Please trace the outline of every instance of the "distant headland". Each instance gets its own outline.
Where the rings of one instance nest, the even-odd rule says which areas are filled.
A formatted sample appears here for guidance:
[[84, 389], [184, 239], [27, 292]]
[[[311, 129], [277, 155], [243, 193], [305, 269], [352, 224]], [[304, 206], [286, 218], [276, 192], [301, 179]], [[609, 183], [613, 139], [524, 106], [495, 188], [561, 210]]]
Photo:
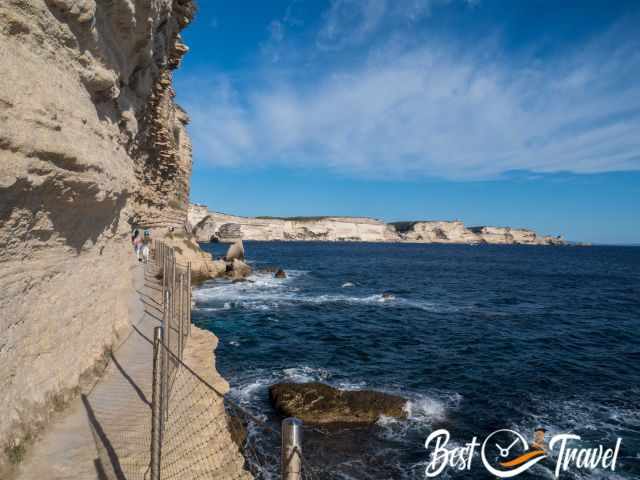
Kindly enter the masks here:
[[509, 227], [479, 226], [467, 227], [460, 221], [406, 221], [386, 223], [376, 219], [365, 217], [321, 216], [297, 217], [243, 217], [210, 211], [207, 206], [196, 204], [189, 205], [188, 219], [199, 242], [232, 242], [239, 239], [266, 241], [340, 241], [373, 242], [437, 243], [450, 244], [512, 244], [535, 245], [567, 245], [568, 243], [560, 236], [541, 235], [530, 229]]

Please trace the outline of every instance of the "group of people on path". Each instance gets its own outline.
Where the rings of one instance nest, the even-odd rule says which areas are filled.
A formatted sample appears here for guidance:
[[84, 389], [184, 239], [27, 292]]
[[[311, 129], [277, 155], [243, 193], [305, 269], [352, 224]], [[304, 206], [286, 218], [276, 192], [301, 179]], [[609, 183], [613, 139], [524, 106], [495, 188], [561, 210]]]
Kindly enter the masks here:
[[131, 239], [138, 261], [141, 262], [148, 263], [150, 247], [149, 246], [151, 240], [150, 236], [150, 232], [147, 228], [141, 233], [139, 229], [134, 229]]

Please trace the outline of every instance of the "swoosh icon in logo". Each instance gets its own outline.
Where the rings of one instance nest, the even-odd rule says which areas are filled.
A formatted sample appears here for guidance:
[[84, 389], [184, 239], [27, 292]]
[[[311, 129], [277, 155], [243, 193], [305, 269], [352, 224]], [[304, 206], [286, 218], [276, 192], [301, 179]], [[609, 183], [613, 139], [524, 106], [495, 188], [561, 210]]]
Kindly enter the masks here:
[[534, 450], [523, 454], [512, 460], [505, 462], [501, 462], [500, 465], [505, 468], [511, 468], [516, 467], [532, 459], [535, 459], [546, 454], [543, 450]]
[[[544, 451], [539, 449], [531, 450], [528, 444], [522, 435], [512, 430], [506, 429], [502, 429], [494, 432], [484, 439], [481, 449], [481, 459], [487, 471], [498, 478], [512, 478], [522, 473], [547, 457]], [[490, 443], [490, 439], [495, 435], [500, 433], [507, 433], [514, 436], [517, 439], [525, 453], [512, 460], [501, 462], [497, 465], [502, 469], [495, 468], [487, 458], [486, 446]]]

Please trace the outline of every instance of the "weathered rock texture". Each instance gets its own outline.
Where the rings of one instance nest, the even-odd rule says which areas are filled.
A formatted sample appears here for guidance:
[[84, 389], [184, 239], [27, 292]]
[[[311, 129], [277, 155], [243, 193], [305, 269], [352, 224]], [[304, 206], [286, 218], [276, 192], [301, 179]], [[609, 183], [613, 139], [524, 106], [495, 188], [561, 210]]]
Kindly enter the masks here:
[[188, 215], [188, 219], [189, 223], [192, 227], [200, 223], [205, 217], [209, 215], [208, 207], [206, 205], [194, 204], [193, 203], [189, 205]]
[[480, 243], [479, 237], [464, 226], [463, 222], [457, 221], [424, 221], [422, 222], [401, 222], [392, 224], [399, 235], [404, 241], [434, 243]]
[[269, 391], [270, 400], [276, 410], [285, 416], [294, 416], [308, 423], [317, 424], [340, 423], [348, 423], [359, 424], [376, 422], [380, 416], [401, 418], [406, 416], [406, 399], [395, 395], [370, 390], [350, 391], [340, 390], [321, 383], [280, 383], [270, 386]]
[[541, 236], [529, 229], [520, 229], [508, 227], [496, 227], [482, 226], [480, 227], [470, 227], [470, 231], [479, 236], [483, 242], [495, 244], [522, 244], [545, 245], [562, 245], [566, 243], [561, 237], [547, 236]]
[[353, 217], [329, 217], [281, 219], [273, 218], [257, 218], [233, 216], [220, 213], [211, 212], [195, 224], [194, 233], [199, 241], [211, 241], [234, 242], [239, 239], [252, 240], [311, 240], [334, 241], [398, 241], [398, 236], [393, 230], [382, 222], [374, 219]]
[[178, 227], [186, 222], [192, 149], [184, 128], [188, 116], [173, 103], [172, 74], [186, 50], [178, 32], [190, 22], [195, 8], [190, 0], [3, 0], [0, 4], [0, 206], [0, 394], [0, 442], [14, 452], [27, 434], [47, 420], [52, 403], [75, 389], [80, 378], [123, 333], [128, 322], [127, 305], [132, 292], [129, 233], [133, 224], [161, 229], [170, 225]]
[[335, 241], [392, 242], [443, 243], [476, 244], [484, 243], [501, 244], [561, 245], [566, 244], [561, 237], [541, 236], [531, 230], [506, 227], [467, 227], [460, 221], [428, 221], [398, 222], [387, 224], [375, 219], [363, 217], [319, 217], [277, 218], [243, 217], [214, 212], [207, 212], [206, 207], [199, 205], [189, 205], [189, 221], [194, 227], [193, 231], [199, 242], [215, 241], [234, 242], [239, 239], [268, 241], [273, 240], [310, 240]]
[[200, 249], [195, 239], [192, 235], [182, 231], [172, 233], [168, 232], [162, 237], [162, 241], [168, 246], [173, 248], [177, 263], [185, 267], [191, 263], [192, 281], [199, 282], [224, 275], [227, 270], [226, 262], [219, 260], [214, 260], [212, 255]]
[[241, 244], [235, 244], [230, 247], [230, 251], [236, 250], [238, 255], [227, 256], [223, 259], [214, 259], [211, 254], [202, 250], [199, 246], [195, 238], [192, 234], [182, 231], [176, 232], [168, 232], [162, 237], [162, 241], [174, 250], [174, 255], [178, 264], [186, 268], [188, 264], [191, 264], [191, 273], [192, 281], [196, 283], [200, 283], [209, 279], [220, 277], [225, 277], [235, 280], [239, 280], [246, 279], [252, 272], [251, 267], [240, 259], [244, 259], [244, 251]]
[[232, 261], [235, 259], [244, 260], [245, 256], [244, 247], [242, 240], [238, 240], [238, 241], [234, 243], [228, 248], [225, 258], [228, 261]]
[[487, 226], [477, 227], [465, 227], [461, 221], [420, 221], [418, 222], [399, 222], [390, 224], [395, 228], [402, 240], [412, 242], [477, 244], [481, 243], [494, 244], [554, 245], [565, 245], [564, 240], [560, 237], [542, 236], [531, 230], [518, 228], [504, 227], [491, 227]]

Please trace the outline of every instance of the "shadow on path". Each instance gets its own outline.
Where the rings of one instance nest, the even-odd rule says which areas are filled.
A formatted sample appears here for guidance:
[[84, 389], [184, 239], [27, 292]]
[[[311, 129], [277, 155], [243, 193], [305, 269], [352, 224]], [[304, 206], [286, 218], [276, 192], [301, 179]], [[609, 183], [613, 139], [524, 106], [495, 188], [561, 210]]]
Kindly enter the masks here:
[[[131, 377], [123, 368], [113, 353], [111, 356], [114, 364], [122, 375], [128, 382], [132, 387], [140, 399], [151, 408], [151, 403], [147, 399], [143, 391]], [[138, 328], [134, 327], [136, 330]]]
[[114, 448], [100, 423], [97, 419], [93, 409], [86, 395], [82, 394], [81, 399], [86, 411], [89, 422], [91, 426], [99, 456], [95, 461], [97, 473], [101, 477], [106, 479], [110, 478], [104, 469], [103, 460], [108, 459], [110, 465], [115, 479], [120, 480], [126, 480], [125, 476]]

